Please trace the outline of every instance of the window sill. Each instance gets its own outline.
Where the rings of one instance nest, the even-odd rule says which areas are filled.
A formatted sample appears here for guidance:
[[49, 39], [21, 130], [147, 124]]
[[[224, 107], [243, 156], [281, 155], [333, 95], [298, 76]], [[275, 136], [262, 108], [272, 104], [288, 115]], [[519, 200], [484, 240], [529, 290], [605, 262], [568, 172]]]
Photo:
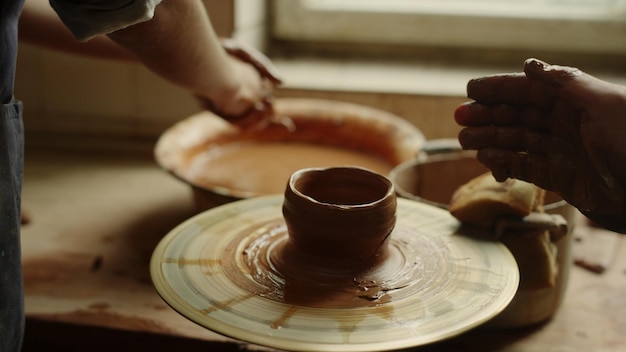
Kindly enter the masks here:
[[[284, 82], [281, 89], [290, 90], [306, 90], [363, 93], [376, 93], [446, 97], [466, 97], [465, 89], [467, 81], [473, 78], [493, 74], [507, 72], [518, 72], [522, 70], [522, 62], [507, 65], [485, 65], [457, 64], [400, 60], [333, 58], [323, 58], [311, 56], [301, 57], [272, 57], [272, 60], [282, 74]], [[587, 72], [599, 78], [615, 83], [626, 85], [626, 71], [622, 71], [581, 68]]]

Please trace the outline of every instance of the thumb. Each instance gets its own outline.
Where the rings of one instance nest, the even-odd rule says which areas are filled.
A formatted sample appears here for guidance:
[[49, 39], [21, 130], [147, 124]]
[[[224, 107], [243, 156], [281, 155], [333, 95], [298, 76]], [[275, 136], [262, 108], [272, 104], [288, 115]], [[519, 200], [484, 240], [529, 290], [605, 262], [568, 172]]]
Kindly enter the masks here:
[[560, 87], [570, 82], [576, 78], [584, 74], [580, 69], [572, 67], [555, 65], [551, 65], [541, 60], [533, 58], [525, 60], [524, 67], [524, 73], [531, 79], [537, 80], [549, 85]]
[[556, 65], [552, 65], [538, 59], [530, 58], [525, 61], [524, 66], [524, 72], [528, 78], [556, 88], [559, 96], [574, 106], [581, 107], [594, 106], [600, 101], [604, 100], [607, 86], [609, 83], [600, 80], [574, 67]]
[[253, 66], [262, 77], [266, 78], [275, 85], [283, 83], [278, 70], [270, 59], [261, 52], [254, 48], [229, 38], [221, 39], [222, 46], [226, 51], [229, 54]]

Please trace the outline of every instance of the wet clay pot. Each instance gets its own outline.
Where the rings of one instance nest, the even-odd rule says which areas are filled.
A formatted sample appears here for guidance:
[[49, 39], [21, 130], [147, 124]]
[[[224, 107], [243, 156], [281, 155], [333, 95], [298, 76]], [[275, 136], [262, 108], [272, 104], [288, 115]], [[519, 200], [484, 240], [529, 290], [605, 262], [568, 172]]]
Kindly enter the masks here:
[[339, 283], [352, 280], [356, 274], [368, 271], [385, 260], [388, 254], [387, 243], [396, 222], [396, 197], [393, 185], [386, 177], [363, 168], [353, 167], [304, 168], [291, 175], [286, 188], [283, 206], [283, 213], [288, 232], [288, 239], [273, 261], [281, 272], [287, 276], [307, 276], [307, 280], [331, 285], [335, 282]]

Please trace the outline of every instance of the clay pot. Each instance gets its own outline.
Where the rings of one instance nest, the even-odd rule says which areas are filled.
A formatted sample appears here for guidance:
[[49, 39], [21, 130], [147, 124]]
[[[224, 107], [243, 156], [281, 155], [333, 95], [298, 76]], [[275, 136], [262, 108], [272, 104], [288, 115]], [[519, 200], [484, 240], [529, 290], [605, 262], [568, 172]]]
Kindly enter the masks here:
[[[432, 144], [429, 140], [424, 147], [424, 153], [418, 158], [401, 164], [394, 168], [389, 176], [393, 183], [399, 196], [430, 204], [444, 209], [448, 209], [449, 202], [456, 189], [473, 178], [489, 171], [486, 167], [478, 162], [475, 151], [463, 151], [456, 140], [441, 140]], [[557, 263], [559, 272], [554, 287], [534, 290], [519, 290], [509, 306], [499, 315], [485, 325], [497, 328], [513, 328], [527, 326], [544, 321], [552, 317], [558, 309], [565, 295], [571, 263], [572, 229], [575, 222], [576, 210], [556, 193], [552, 192], [546, 192], [544, 210], [548, 213], [561, 215], [568, 223], [568, 234], [554, 242], [558, 252]]]
[[290, 177], [286, 190], [282, 209], [288, 232], [288, 238], [282, 250], [278, 252], [280, 257], [273, 260], [277, 265], [281, 273], [293, 273], [298, 276], [307, 276], [309, 280], [322, 282], [326, 285], [332, 284], [333, 280], [344, 281], [352, 281], [355, 274], [366, 271], [384, 261], [388, 253], [387, 243], [396, 222], [396, 195], [392, 182], [384, 176], [362, 168], [352, 167], [332, 167], [330, 168], [312, 168], [299, 170]]

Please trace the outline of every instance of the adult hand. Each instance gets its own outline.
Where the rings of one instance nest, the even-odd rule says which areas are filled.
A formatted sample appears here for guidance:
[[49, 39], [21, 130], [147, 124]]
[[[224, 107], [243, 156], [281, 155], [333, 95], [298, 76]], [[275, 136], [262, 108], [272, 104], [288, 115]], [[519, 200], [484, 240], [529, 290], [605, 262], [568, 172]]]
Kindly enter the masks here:
[[459, 140], [464, 149], [478, 149], [478, 159], [490, 169], [497, 180], [502, 181], [509, 177], [525, 180], [545, 189], [554, 191], [600, 225], [621, 232], [626, 232], [626, 87], [603, 81], [572, 67], [554, 66], [536, 59], [527, 59], [524, 66], [524, 73], [503, 74], [474, 79], [467, 84], [468, 97], [475, 101], [458, 106], [455, 112], [456, 122], [466, 127], [459, 133]]
[[269, 58], [257, 50], [231, 39], [222, 39], [222, 46], [229, 55], [235, 72], [239, 78], [239, 86], [236, 92], [229, 92], [230, 97], [222, 99], [218, 102], [214, 102], [202, 97], [198, 97], [204, 107], [243, 129], [248, 129], [254, 127], [261, 127], [268, 123], [274, 118], [273, 103], [273, 89], [282, 82], [277, 70]]
[[204, 107], [233, 122], [245, 126], [250, 120], [261, 121], [271, 115], [271, 99], [272, 89], [279, 81], [269, 60], [255, 50], [236, 44], [229, 40], [221, 41], [214, 30], [207, 12], [202, 2], [195, 0], [162, 0], [154, 10], [154, 15], [151, 19], [121, 28], [108, 34], [109, 38], [130, 52], [149, 69], [168, 81], [188, 90], [198, 98]]

